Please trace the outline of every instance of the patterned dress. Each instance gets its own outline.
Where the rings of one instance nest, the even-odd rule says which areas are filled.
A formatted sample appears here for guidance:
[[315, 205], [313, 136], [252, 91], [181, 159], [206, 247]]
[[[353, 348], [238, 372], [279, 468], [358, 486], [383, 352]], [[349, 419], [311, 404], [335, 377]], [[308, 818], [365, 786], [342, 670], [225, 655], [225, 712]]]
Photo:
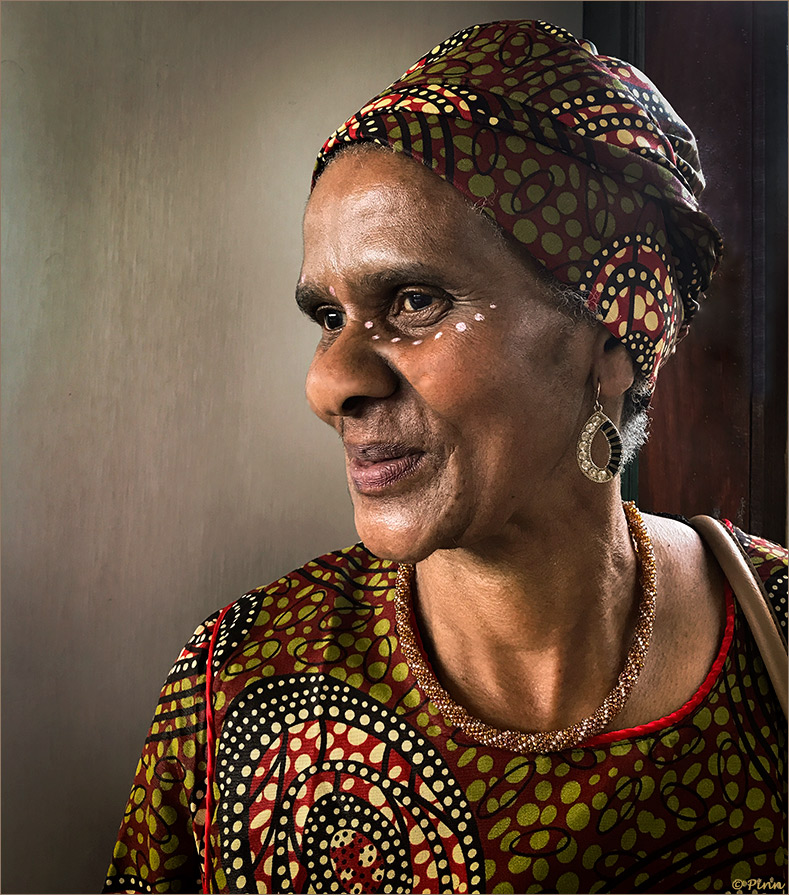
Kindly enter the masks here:
[[[320, 558], [264, 588], [252, 591], [199, 627], [179, 657], [164, 686], [138, 768], [105, 886], [105, 892], [203, 892], [205, 866], [211, 892], [454, 892], [738, 892], [735, 881], [756, 878], [785, 883], [786, 769], [785, 721], [748, 627], [727, 586], [725, 632], [716, 661], [698, 692], [679, 711], [641, 727], [598, 736], [582, 746], [547, 755], [525, 756], [475, 743], [445, 721], [421, 691], [400, 650], [393, 603], [396, 566], [356, 546]], [[786, 550], [736, 531], [749, 554], [786, 626]], [[207, 761], [213, 779], [207, 861], [205, 853]], [[206, 689], [212, 698], [207, 720]]]

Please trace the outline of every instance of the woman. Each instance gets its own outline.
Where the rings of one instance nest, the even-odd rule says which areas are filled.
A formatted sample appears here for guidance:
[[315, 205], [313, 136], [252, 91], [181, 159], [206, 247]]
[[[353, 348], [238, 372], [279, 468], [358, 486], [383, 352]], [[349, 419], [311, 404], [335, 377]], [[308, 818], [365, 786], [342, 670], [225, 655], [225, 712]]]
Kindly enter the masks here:
[[[619, 501], [618, 468], [644, 437], [644, 409], [659, 369], [689, 322], [720, 254], [719, 236], [695, 201], [703, 185], [693, 137], [643, 75], [545, 22], [506, 22], [468, 28], [436, 48], [344, 125], [323, 147], [304, 221], [304, 261], [296, 301], [322, 329], [306, 388], [310, 405], [342, 438], [360, 545], [317, 560], [232, 604], [198, 628], [168, 678], [140, 765], [108, 880], [107, 890], [458, 892], [718, 891], [752, 878], [784, 879], [785, 739], [780, 706], [726, 576], [693, 529], [677, 520], [648, 516]], [[785, 578], [785, 550], [741, 536], [769, 590]]]

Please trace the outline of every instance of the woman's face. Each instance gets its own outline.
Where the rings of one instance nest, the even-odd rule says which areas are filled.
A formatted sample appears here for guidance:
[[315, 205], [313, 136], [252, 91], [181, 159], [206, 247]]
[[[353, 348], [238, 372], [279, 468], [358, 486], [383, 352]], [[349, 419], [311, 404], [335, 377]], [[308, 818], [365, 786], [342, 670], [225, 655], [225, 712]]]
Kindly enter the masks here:
[[321, 325], [321, 337], [307, 378], [307, 396], [313, 411], [338, 431], [345, 445], [348, 480], [359, 536], [375, 554], [400, 561], [419, 561], [441, 548], [477, 547], [542, 523], [558, 511], [568, 492], [584, 487], [574, 456], [578, 431], [591, 411], [593, 351], [599, 328], [572, 320], [558, 310], [526, 265], [459, 192], [413, 160], [385, 151], [370, 150], [343, 154], [326, 169], [309, 200], [304, 221], [304, 260], [297, 295], [301, 308]]

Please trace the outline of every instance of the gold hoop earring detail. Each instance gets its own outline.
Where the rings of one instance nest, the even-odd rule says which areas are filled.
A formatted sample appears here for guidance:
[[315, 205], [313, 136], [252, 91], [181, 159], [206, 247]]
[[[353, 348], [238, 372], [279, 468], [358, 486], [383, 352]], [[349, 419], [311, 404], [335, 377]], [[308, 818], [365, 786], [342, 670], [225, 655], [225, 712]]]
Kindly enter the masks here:
[[[579, 467], [585, 476], [592, 481], [598, 483], [610, 482], [619, 471], [622, 463], [622, 445], [620, 433], [615, 425], [605, 413], [599, 401], [600, 387], [598, 382], [594, 411], [587, 421], [582, 430], [577, 443], [577, 459]], [[591, 449], [592, 443], [598, 431], [602, 431], [609, 447], [609, 456], [606, 465], [600, 468], [591, 457]]]

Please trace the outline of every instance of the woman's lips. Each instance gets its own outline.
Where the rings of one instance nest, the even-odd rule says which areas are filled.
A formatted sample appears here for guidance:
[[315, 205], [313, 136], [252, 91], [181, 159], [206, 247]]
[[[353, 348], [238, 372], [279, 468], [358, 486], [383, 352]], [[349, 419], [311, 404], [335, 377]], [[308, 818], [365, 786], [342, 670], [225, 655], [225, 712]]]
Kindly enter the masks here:
[[347, 446], [349, 475], [357, 491], [361, 493], [375, 493], [380, 492], [414, 473], [421, 464], [425, 453], [419, 450], [383, 445]]

